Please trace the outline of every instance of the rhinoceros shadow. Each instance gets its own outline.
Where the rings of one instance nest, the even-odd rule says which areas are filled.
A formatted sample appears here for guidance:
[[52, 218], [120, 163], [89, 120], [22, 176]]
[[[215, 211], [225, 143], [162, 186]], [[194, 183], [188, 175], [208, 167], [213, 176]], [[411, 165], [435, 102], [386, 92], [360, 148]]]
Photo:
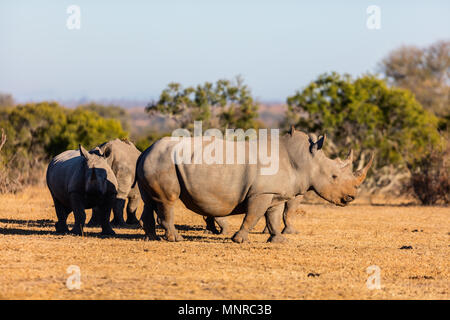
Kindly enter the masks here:
[[7, 235], [27, 235], [25, 236], [32, 235], [51, 235], [55, 233], [51, 231], [41, 230], [40, 230], [20, 229], [16, 228], [0, 228], [0, 234]]
[[[9, 235], [22, 235], [26, 236], [31, 235], [52, 235], [65, 236], [56, 233], [54, 230], [55, 221], [48, 219], [29, 220], [17, 219], [7, 219], [1, 218], [0, 223], [7, 224], [8, 228], [0, 227], [0, 234]], [[130, 234], [115, 233], [117, 234], [110, 236], [101, 235], [99, 230], [97, 233], [90, 228], [84, 228], [84, 236], [88, 237], [121, 239], [130, 240], [138, 240], [144, 238], [144, 233]], [[184, 235], [185, 240], [192, 241], [216, 241], [221, 238], [207, 235], [203, 236], [198, 236]], [[182, 225], [176, 225], [177, 230], [184, 231], [200, 231], [205, 230], [205, 228], [197, 225], [195, 226], [180, 224]], [[28, 229], [28, 227], [39, 228], [51, 228], [51, 230], [46, 230]], [[156, 228], [162, 231], [162, 227], [158, 225]], [[73, 226], [72, 224], [68, 224], [70, 230]]]
[[[48, 230], [42, 230], [22, 229], [17, 227], [23, 226], [32, 227], [37, 227], [42, 228], [54, 226], [54, 221], [47, 219], [33, 220], [11, 219], [5, 219], [0, 219], [0, 223], [8, 224], [7, 228], [0, 228], [0, 234], [9, 235], [49, 235], [53, 233], [52, 231]], [[9, 227], [10, 225], [16, 225], [13, 227]]]
[[[195, 226], [187, 225], [182, 224], [184, 225], [175, 224], [175, 228], [178, 230], [183, 231], [200, 231], [205, 230], [205, 227], [196, 225]], [[162, 227], [158, 225], [157, 227], [158, 229], [162, 229]]]
[[32, 220], [12, 219], [0, 219], [0, 223], [11, 224], [24, 225], [34, 227], [54, 227], [55, 223], [53, 220], [47, 219]]
[[[64, 235], [57, 234], [54, 229], [55, 221], [48, 219], [31, 220], [13, 219], [5, 219], [0, 219], [0, 223], [6, 224], [9, 227], [0, 227], [0, 234], [9, 235], [55, 235], [62, 236]], [[143, 238], [143, 234], [117, 234], [113, 236], [104, 236], [99, 233], [101, 232], [93, 232], [89, 231], [88, 232], [89, 228], [85, 228], [84, 236], [91, 237], [109, 238], [130, 239], [138, 239]], [[43, 228], [53, 228], [50, 230], [43, 230], [29, 229], [26, 227]], [[68, 224], [70, 230], [73, 226], [73, 224]]]

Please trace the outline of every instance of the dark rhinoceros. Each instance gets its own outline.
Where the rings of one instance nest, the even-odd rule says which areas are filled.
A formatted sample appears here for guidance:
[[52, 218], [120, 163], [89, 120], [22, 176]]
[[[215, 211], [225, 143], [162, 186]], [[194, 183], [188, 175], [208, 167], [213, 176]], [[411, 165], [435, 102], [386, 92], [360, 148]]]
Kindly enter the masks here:
[[117, 181], [115, 176], [106, 159], [98, 148], [89, 152], [80, 145], [78, 150], [69, 150], [62, 153], [53, 158], [48, 167], [46, 176], [47, 184], [53, 199], [58, 221], [55, 226], [57, 233], [68, 233], [67, 221], [68, 213], [74, 212], [75, 223], [71, 233], [82, 235], [86, 217], [85, 209], [89, 209], [97, 206], [103, 208], [100, 213], [101, 218], [102, 234], [110, 235], [114, 233], [109, 222], [110, 211], [115, 201], [117, 192]]
[[[240, 243], [248, 240], [248, 233], [262, 216], [266, 215], [270, 234], [269, 241], [276, 242], [285, 240], [280, 231], [281, 219], [286, 202], [313, 189], [319, 196], [339, 206], [344, 206], [355, 199], [358, 187], [363, 181], [372, 162], [373, 157], [363, 169], [352, 173], [351, 161], [333, 160], [326, 157], [322, 150], [325, 137], [321, 136], [316, 142], [304, 133], [292, 128], [291, 132], [277, 139], [268, 138], [267, 144], [270, 151], [273, 144], [277, 144], [278, 150], [277, 165], [278, 169], [275, 174], [262, 174], [262, 168], [266, 165], [258, 159], [255, 164], [250, 162], [225, 164], [188, 162], [181, 161], [178, 149], [180, 143], [169, 137], [160, 139], [141, 154], [136, 167], [136, 178], [144, 204], [144, 211], [141, 218], [147, 239], [157, 239], [153, 211], [155, 210], [165, 230], [165, 238], [170, 241], [177, 241], [182, 239], [175, 229], [173, 219], [174, 204], [179, 198], [188, 209], [205, 216], [224, 217], [229, 215], [246, 213], [239, 231], [234, 234], [231, 240]], [[191, 154], [183, 154], [182, 159], [195, 159], [196, 144], [206, 149], [214, 142], [195, 137], [182, 139], [190, 146]], [[250, 141], [244, 141], [246, 153], [250, 155]], [[232, 145], [239, 142], [231, 142]]]
[[[111, 222], [113, 226], [122, 226], [128, 224], [138, 224], [136, 213], [140, 198], [139, 190], [137, 186], [132, 186], [135, 179], [136, 162], [141, 153], [132, 142], [126, 140], [116, 139], [99, 145], [98, 147], [106, 159], [117, 179], [117, 194], [116, 201], [113, 207], [114, 218]], [[95, 226], [101, 223], [97, 212], [97, 208], [94, 208], [92, 217], [87, 226]], [[123, 214], [126, 200], [128, 200], [126, 209], [127, 213], [127, 219], [125, 224]]]

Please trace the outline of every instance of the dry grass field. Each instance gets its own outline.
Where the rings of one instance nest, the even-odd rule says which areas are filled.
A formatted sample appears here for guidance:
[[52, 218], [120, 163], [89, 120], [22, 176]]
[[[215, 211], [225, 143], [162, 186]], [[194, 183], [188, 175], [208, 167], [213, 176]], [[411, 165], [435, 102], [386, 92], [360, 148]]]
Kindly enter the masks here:
[[[87, 228], [85, 237], [54, 235], [54, 224], [56, 217], [49, 193], [45, 188], [32, 188], [21, 194], [0, 196], [0, 299], [449, 299], [450, 215], [450, 208], [391, 205], [366, 205], [361, 202], [342, 209], [326, 204], [303, 206], [306, 213], [297, 215], [296, 224], [299, 234], [287, 236], [289, 242], [282, 244], [266, 244], [267, 236], [256, 232], [264, 229], [262, 220], [250, 235], [250, 242], [242, 245], [232, 243], [228, 236], [206, 234], [202, 217], [187, 211], [180, 203], [176, 216], [176, 225], [186, 240], [178, 243], [142, 241], [143, 231], [139, 229], [116, 229], [117, 237], [101, 238], [99, 228]], [[67, 267], [75, 264], [81, 268], [81, 289], [70, 290], [66, 287]], [[381, 270], [381, 289], [369, 290], [365, 284], [369, 275], [365, 269], [376, 264]], [[232, 228], [237, 229], [242, 218], [231, 217]], [[413, 249], [399, 249], [410, 245]]]

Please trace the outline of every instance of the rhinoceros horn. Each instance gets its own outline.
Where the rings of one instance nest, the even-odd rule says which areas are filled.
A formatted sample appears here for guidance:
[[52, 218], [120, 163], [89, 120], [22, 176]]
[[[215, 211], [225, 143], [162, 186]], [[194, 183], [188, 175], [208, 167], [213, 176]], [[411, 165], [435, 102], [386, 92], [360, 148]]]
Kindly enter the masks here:
[[368, 171], [372, 164], [374, 158], [374, 154], [372, 153], [369, 161], [364, 168], [363, 168], [359, 170], [355, 171], [354, 175], [356, 180], [356, 186], [360, 186], [366, 177]]

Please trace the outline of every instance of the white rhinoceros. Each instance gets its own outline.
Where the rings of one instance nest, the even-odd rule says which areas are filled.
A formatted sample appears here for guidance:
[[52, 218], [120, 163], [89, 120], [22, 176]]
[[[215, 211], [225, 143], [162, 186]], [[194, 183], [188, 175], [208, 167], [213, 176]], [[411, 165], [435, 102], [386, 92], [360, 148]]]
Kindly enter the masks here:
[[[324, 135], [315, 141], [306, 134], [294, 129], [289, 133], [276, 140], [268, 139], [269, 151], [274, 143], [278, 143], [278, 169], [275, 174], [262, 174], [262, 168], [266, 165], [259, 159], [254, 163], [248, 162], [227, 164], [187, 163], [176, 158], [179, 143], [168, 137], [160, 139], [142, 153], [138, 160], [136, 168], [136, 179], [145, 205], [141, 220], [147, 239], [158, 239], [155, 230], [154, 209], [157, 214], [165, 231], [165, 238], [170, 241], [177, 241], [182, 239], [174, 227], [174, 204], [179, 198], [188, 209], [205, 216], [220, 217], [244, 213], [245, 217], [239, 231], [234, 234], [232, 241], [240, 243], [248, 240], [248, 233], [262, 216], [266, 215], [270, 234], [269, 242], [285, 241], [279, 228], [286, 201], [293, 200], [296, 196], [305, 194], [309, 190], [313, 190], [321, 197], [339, 206], [345, 206], [356, 198], [357, 187], [363, 182], [374, 156], [363, 169], [353, 173], [351, 167], [351, 157], [345, 161], [339, 159], [331, 160], [321, 150], [325, 139]], [[202, 144], [205, 150], [214, 140], [206, 140], [195, 138], [183, 138], [194, 147], [185, 159], [195, 158], [195, 145]], [[249, 141], [244, 141], [246, 153], [251, 153]]]
[[[97, 146], [103, 154], [117, 179], [117, 197], [113, 209], [114, 217], [111, 223], [114, 226], [134, 225], [138, 223], [136, 213], [140, 199], [138, 187], [133, 185], [135, 178], [136, 162], [141, 153], [132, 142], [127, 140], [115, 139]], [[98, 209], [94, 207], [92, 216], [87, 226], [96, 226], [100, 224], [100, 217], [98, 213]], [[127, 216], [126, 224], [123, 217], [124, 206], [127, 200], [128, 200], [126, 208]]]
[[67, 225], [67, 217], [73, 211], [75, 219], [75, 223], [71, 233], [82, 235], [86, 217], [85, 209], [96, 207], [104, 208], [100, 211], [101, 218], [102, 234], [110, 235], [114, 234], [109, 222], [109, 218], [111, 210], [116, 198], [117, 190], [117, 180], [112, 170], [108, 164], [104, 156], [98, 148], [89, 152], [80, 145], [78, 150], [69, 150], [62, 153], [53, 158], [48, 167], [46, 176], [47, 184], [53, 199], [58, 221], [55, 226], [57, 233], [66, 233], [69, 231]]

